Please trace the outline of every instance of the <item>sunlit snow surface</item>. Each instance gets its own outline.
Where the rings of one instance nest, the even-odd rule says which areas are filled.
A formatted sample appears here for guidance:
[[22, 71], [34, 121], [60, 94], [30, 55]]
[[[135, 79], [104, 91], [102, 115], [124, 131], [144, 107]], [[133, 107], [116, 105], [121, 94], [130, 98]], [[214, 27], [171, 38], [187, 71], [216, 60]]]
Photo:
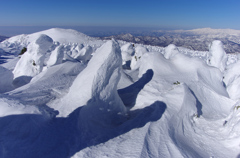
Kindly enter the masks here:
[[[160, 47], [135, 44], [115, 40], [105, 41], [97, 40], [75, 31], [56, 28], [28, 35], [19, 35], [6, 40], [0, 43], [0, 139], [0, 157], [6, 158], [25, 157], [23, 158], [42, 157], [50, 158], [85, 157], [207, 157], [240, 157], [240, 84], [239, 59], [237, 54], [226, 54], [220, 41], [213, 41], [208, 52], [194, 51], [170, 45], [165, 48]], [[18, 56], [24, 46], [28, 49], [23, 55]]]

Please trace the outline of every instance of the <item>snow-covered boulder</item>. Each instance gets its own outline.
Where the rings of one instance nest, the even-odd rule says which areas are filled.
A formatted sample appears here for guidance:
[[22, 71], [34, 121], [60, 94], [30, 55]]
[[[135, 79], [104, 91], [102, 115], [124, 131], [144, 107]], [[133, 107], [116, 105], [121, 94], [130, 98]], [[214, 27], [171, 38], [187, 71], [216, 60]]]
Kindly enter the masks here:
[[80, 61], [83, 61], [84, 63], [90, 60], [91, 59], [91, 55], [93, 52], [93, 50], [91, 46], [86, 46], [84, 47], [80, 50], [79, 51], [75, 56], [74, 59], [76, 59]]
[[138, 69], [141, 63], [141, 59], [144, 54], [148, 52], [147, 48], [146, 48], [142, 46], [137, 46], [135, 49], [135, 54], [136, 55], [132, 56], [131, 63], [131, 68], [132, 70], [137, 69]]
[[64, 47], [63, 45], [59, 45], [61, 46], [56, 47], [54, 51], [52, 52], [51, 53], [51, 54], [47, 63], [47, 65], [48, 67], [62, 63], [62, 62], [64, 55]]
[[3, 93], [11, 90], [14, 89], [13, 84], [12, 86], [13, 77], [13, 73], [9, 70], [1, 66], [0, 67], [0, 93]]
[[167, 46], [164, 50], [164, 56], [167, 60], [168, 59], [179, 53], [178, 49], [177, 48], [174, 44], [171, 44]]
[[225, 51], [224, 50], [222, 42], [218, 40], [214, 40], [210, 46], [208, 58], [208, 64], [217, 68], [220, 69], [220, 70], [222, 73], [225, 69], [227, 61], [227, 56]]
[[122, 62], [121, 56], [121, 52], [118, 43], [115, 41], [109, 41], [101, 46], [96, 52], [93, 57], [89, 62], [87, 67], [77, 76], [69, 90], [68, 94], [61, 100], [59, 104], [54, 107], [55, 109], [59, 110], [61, 116], [66, 116], [79, 107], [87, 105], [87, 109], [91, 111], [92, 114], [103, 111], [111, 113], [125, 113], [125, 108], [122, 102], [117, 93], [117, 86], [120, 79], [120, 73]]
[[32, 77], [38, 74], [42, 71], [44, 64], [45, 55], [50, 46], [53, 44], [53, 40], [48, 36], [43, 34], [41, 34], [38, 38], [30, 44], [28, 45], [27, 50], [21, 57], [21, 58], [16, 65], [14, 71], [13, 69], [14, 78], [16, 78], [20, 76], [28, 76]]

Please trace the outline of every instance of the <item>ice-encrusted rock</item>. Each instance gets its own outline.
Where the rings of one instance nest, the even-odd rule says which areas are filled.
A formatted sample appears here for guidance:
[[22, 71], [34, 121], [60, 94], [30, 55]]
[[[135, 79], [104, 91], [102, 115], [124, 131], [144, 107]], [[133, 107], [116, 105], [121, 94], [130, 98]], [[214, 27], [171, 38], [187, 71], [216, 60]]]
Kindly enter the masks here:
[[48, 36], [44, 34], [40, 34], [36, 39], [35, 41], [28, 45], [27, 50], [21, 57], [21, 58], [16, 65], [13, 71], [14, 77], [15, 78], [22, 76], [30, 76], [32, 77], [38, 74], [42, 71], [44, 62], [45, 55], [50, 46], [53, 44], [53, 40]]
[[208, 64], [215, 67], [220, 69], [220, 70], [222, 73], [225, 69], [227, 61], [227, 56], [225, 51], [224, 51], [222, 42], [218, 40], [214, 40], [210, 46], [208, 60]]

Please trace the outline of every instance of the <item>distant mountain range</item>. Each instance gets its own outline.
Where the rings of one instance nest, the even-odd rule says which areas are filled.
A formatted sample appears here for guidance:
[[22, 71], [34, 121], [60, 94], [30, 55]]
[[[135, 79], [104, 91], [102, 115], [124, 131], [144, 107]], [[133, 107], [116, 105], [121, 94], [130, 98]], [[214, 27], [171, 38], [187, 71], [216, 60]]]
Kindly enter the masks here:
[[[122, 30], [119, 28], [113, 29], [109, 28], [109, 32], [108, 32], [102, 28], [94, 31], [94, 29], [86, 30], [83, 29], [79, 32], [82, 32], [90, 36], [95, 37], [99, 39], [106, 40], [114, 38], [114, 39], [121, 40], [134, 43], [139, 43], [147, 45], [166, 47], [170, 44], [174, 44], [179, 47], [184, 47], [192, 50], [205, 51], [209, 51], [209, 46], [213, 40], [219, 40], [223, 42], [225, 51], [228, 53], [240, 53], [240, 30], [226, 29], [217, 29], [205, 28], [190, 30], [155, 30], [153, 31], [149, 29], [128, 29]], [[4, 36], [0, 36], [0, 42], [8, 38]]]
[[208, 51], [209, 50], [209, 46], [213, 40], [219, 40], [223, 42], [225, 51], [228, 53], [240, 53], [240, 30], [224, 29], [220, 29], [202, 28], [204, 29], [184, 30], [180, 30], [166, 31], [158, 30], [146, 33], [140, 34], [129, 33], [105, 37], [99, 37], [102, 39], [109, 39], [114, 38], [118, 40], [121, 40], [134, 43], [139, 43], [143, 44], [150, 45], [165, 47], [169, 45], [170, 44], [174, 44], [179, 47], [183, 47], [188, 48], [194, 50], [204, 51]]

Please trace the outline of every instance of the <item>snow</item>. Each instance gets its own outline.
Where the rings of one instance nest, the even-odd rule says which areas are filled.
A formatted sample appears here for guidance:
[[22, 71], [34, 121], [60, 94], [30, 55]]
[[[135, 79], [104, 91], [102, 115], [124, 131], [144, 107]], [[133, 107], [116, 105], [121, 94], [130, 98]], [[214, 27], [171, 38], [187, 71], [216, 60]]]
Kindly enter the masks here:
[[169, 44], [171, 45], [168, 45], [165, 49], [164, 57], [167, 59], [168, 59], [179, 53], [177, 47], [173, 44]]
[[87, 46], [78, 51], [78, 53], [73, 57], [76, 59], [85, 63], [89, 61], [91, 59], [91, 55], [93, 52], [93, 50], [91, 46]]
[[219, 68], [222, 72], [225, 70], [227, 60], [227, 56], [225, 51], [224, 51], [222, 42], [218, 40], [214, 40], [210, 46], [209, 54], [208, 59], [209, 65]]
[[238, 60], [237, 62], [230, 65], [228, 65], [227, 69], [224, 76], [224, 82], [226, 85], [228, 93], [231, 99], [235, 100], [239, 100], [240, 98], [240, 94], [238, 90], [240, 87], [239, 81], [240, 79], [240, 74], [239, 69], [240, 65], [240, 61]]
[[16, 65], [14, 71], [13, 69], [14, 78], [16, 78], [22, 76], [28, 76], [33, 77], [40, 73], [42, 71], [44, 62], [45, 55], [50, 46], [52, 45], [53, 41], [49, 36], [42, 34], [37, 38], [37, 39], [30, 44], [28, 45], [27, 50], [21, 57], [17, 64]]
[[[6, 40], [0, 44], [1, 55], [0, 76], [0, 157], [75, 157], [194, 157], [238, 157], [240, 153], [239, 143], [240, 139], [240, 91], [239, 55], [226, 55], [220, 41], [213, 41], [208, 52], [193, 51], [171, 45], [164, 48], [113, 40], [105, 41], [100, 41], [73, 30], [57, 29], [56, 28], [32, 34], [16, 36]], [[19, 58], [18, 54], [24, 46], [28, 51]]]
[[146, 48], [142, 46], [138, 46], [135, 48], [135, 52], [134, 56], [132, 56], [131, 62], [130, 66], [132, 70], [137, 69], [138, 69], [141, 63], [141, 58], [144, 53], [148, 52], [147, 48]]
[[123, 63], [122, 65], [125, 65], [126, 68], [130, 68], [130, 64], [128, 63], [131, 61], [133, 54], [134, 56], [135, 51], [132, 44], [128, 43], [126, 44], [124, 44], [121, 48], [122, 57]]
[[187, 31], [190, 32], [197, 34], [202, 34], [200, 35], [205, 34], [225, 34], [238, 36], [240, 35], [240, 31], [239, 30], [227, 29], [216, 29], [206, 28], [202, 28], [200, 29], [195, 29]]
[[[120, 68], [122, 64], [121, 55], [120, 49], [118, 45], [115, 41], [109, 41], [97, 50], [93, 57], [90, 61], [87, 66], [77, 77], [70, 88], [68, 93], [54, 108], [60, 112], [60, 116], [66, 116], [70, 114], [74, 110], [78, 107], [88, 104], [88, 102], [93, 102], [92, 104], [99, 103], [103, 105], [96, 110], [108, 110], [119, 109], [118, 112], [125, 113], [124, 106], [121, 100], [117, 94], [117, 85], [120, 79]], [[104, 105], [103, 102], [110, 102], [109, 105]], [[118, 105], [119, 103], [119, 107], [109, 107]]]
[[48, 61], [47, 62], [47, 66], [49, 67], [54, 65], [61, 64], [63, 60], [64, 55], [64, 51], [63, 50], [64, 46], [63, 45], [59, 45], [61, 46], [56, 47], [54, 51], [52, 52]]

